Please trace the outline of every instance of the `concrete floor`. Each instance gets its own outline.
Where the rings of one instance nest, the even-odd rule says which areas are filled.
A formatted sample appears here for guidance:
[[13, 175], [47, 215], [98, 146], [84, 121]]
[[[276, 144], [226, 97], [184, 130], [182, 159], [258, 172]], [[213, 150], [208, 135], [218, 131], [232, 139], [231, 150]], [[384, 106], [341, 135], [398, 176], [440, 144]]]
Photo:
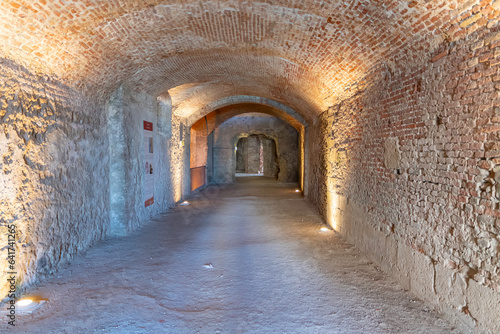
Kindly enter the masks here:
[[[108, 240], [97, 245], [40, 285], [30, 290], [31, 294], [47, 298], [48, 302], [33, 314], [19, 317], [15, 332], [29, 333], [302, 333], [459, 333], [448, 322], [396, 285], [355, 249], [334, 233], [318, 231], [323, 222], [310, 203], [295, 191], [296, 185], [282, 185], [263, 177], [239, 179], [236, 185], [209, 188], [190, 199], [191, 206], [179, 206], [171, 212], [158, 217], [143, 229], [127, 237]], [[7, 326], [3, 320], [0, 331], [5, 333]]]

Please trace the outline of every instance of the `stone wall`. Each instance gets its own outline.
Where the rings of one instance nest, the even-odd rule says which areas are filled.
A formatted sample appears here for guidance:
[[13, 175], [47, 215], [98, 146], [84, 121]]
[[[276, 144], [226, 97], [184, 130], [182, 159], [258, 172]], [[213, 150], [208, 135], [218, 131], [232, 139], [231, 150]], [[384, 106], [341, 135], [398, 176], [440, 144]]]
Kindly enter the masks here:
[[[159, 100], [143, 92], [135, 91], [126, 85], [117, 90], [110, 100], [108, 106], [110, 154], [111, 158], [110, 172], [111, 186], [111, 224], [110, 235], [124, 235], [139, 227], [154, 215], [165, 211], [190, 192], [189, 175], [189, 147], [186, 143], [190, 143], [188, 127], [177, 117], [172, 117], [168, 98]], [[154, 164], [154, 204], [145, 208], [144, 197], [144, 154], [143, 121], [153, 122]], [[170, 128], [164, 124], [171, 124]], [[181, 132], [183, 137], [181, 141]]]
[[299, 178], [299, 163], [300, 159], [299, 144], [299, 135], [295, 128], [276, 117], [264, 115], [265, 116], [238, 116], [230, 119], [221, 124], [218, 128], [214, 130], [214, 146], [213, 150], [214, 164], [214, 181], [218, 183], [229, 183], [234, 181], [234, 177], [236, 166], [236, 160], [235, 147], [239, 139], [253, 134], [261, 134], [273, 139], [276, 142], [277, 160], [280, 170], [278, 176], [278, 181], [283, 182], [298, 182]]
[[[189, 133], [181, 118], [171, 116], [171, 107], [168, 100], [160, 101], [146, 94], [122, 87], [113, 95], [107, 107], [95, 95], [69, 87], [46, 75], [37, 75], [6, 59], [1, 59], [0, 64], [0, 190], [0, 273], [1, 277], [7, 277], [7, 272], [15, 270], [16, 289], [19, 294], [27, 286], [54, 272], [58, 267], [106, 236], [123, 235], [139, 227], [155, 214], [166, 210], [189, 193], [189, 146], [182, 144], [189, 141]], [[155, 157], [155, 203], [145, 209], [143, 198], [143, 119], [154, 123], [154, 150], [159, 153]], [[7, 261], [9, 253], [9, 232], [15, 225], [15, 263], [12, 269]], [[4, 279], [0, 284], [0, 300], [8, 295], [9, 287]]]
[[383, 270], [392, 274], [406, 288], [451, 316], [460, 324], [495, 333], [500, 332], [500, 200], [499, 184], [500, 156], [499, 134], [500, 126], [500, 66], [500, 31], [480, 29], [470, 35], [468, 39], [444, 43], [419, 66], [394, 68], [383, 66], [365, 79], [364, 88], [351, 97], [331, 107], [316, 120], [312, 128], [313, 137], [309, 146], [311, 156], [310, 197], [318, 206], [332, 226], [370, 256]]
[[[18, 287], [35, 282], [88, 247], [106, 234], [109, 220], [109, 171], [108, 144], [106, 133], [106, 120], [104, 107], [97, 104], [94, 96], [77, 91], [48, 76], [35, 74], [8, 60], [1, 58], [0, 63], [0, 182], [0, 277], [5, 278], [9, 269], [7, 261], [8, 225], [15, 225], [15, 261], [16, 283]], [[0, 281], [0, 300], [7, 295], [6, 279]]]
[[259, 173], [260, 169], [260, 156], [261, 142], [258, 136], [253, 135], [246, 137], [247, 144], [245, 152], [247, 156], [247, 162], [245, 172], [255, 174]]
[[278, 159], [275, 141], [272, 139], [262, 135], [260, 135], [259, 138], [262, 144], [263, 154], [264, 159], [263, 160], [263, 172], [264, 176], [269, 177], [273, 177], [277, 179], [279, 178], [279, 167], [277, 159]]
[[236, 172], [239, 173], [246, 173], [247, 171], [247, 151], [248, 143], [246, 139], [247, 138], [241, 138], [237, 143], [236, 150], [237, 148], [236, 155]]

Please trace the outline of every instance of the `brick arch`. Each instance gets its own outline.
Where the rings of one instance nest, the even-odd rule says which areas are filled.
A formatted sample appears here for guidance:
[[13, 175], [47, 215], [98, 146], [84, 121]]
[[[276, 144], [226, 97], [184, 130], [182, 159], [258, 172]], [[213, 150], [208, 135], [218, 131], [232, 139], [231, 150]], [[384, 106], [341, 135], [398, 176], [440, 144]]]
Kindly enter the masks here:
[[[280, 88], [281, 78], [288, 82], [298, 81], [283, 92], [288, 95], [300, 94], [301, 89], [316, 91], [318, 94], [303, 94], [310, 98], [313, 106], [325, 107], [359, 89], [353, 85], [382, 63], [399, 64], [403, 67], [429, 60], [427, 55], [437, 49], [440, 43], [453, 41], [462, 38], [468, 30], [500, 15], [499, 7], [482, 3], [485, 12], [477, 14], [473, 7], [477, 2], [443, 1], [355, 1], [256, 1], [242, 2], [234, 0], [202, 2], [190, 0], [147, 0], [71, 1], [62, 5], [42, 0], [17, 0], [0, 2], [0, 56], [14, 60], [35, 73], [42, 73], [61, 79], [72, 87], [88, 89], [104, 99], [129, 78], [157, 78], [158, 85], [149, 85], [152, 91], [164, 87], [161, 78], [172, 75], [181, 85], [181, 75], [192, 67], [197, 69], [209, 66], [215, 58], [232, 58], [225, 72], [208, 72], [207, 81], [231, 82], [231, 74], [247, 64], [249, 59], [255, 58], [253, 70], [263, 71], [263, 76]], [[203, 72], [189, 72], [190, 82], [198, 82]], [[246, 87], [256, 88], [263, 81], [250, 81]], [[291, 69], [288, 75], [282, 76], [279, 67]], [[283, 93], [279, 91], [270, 94], [269, 98], [277, 98]], [[157, 70], [166, 67], [166, 72]]]
[[232, 117], [243, 113], [254, 112], [260, 112], [275, 116], [287, 122], [300, 131], [300, 128], [307, 127], [308, 123], [297, 111], [279, 102], [266, 98], [255, 96], [237, 95], [239, 96], [230, 96], [213, 102], [196, 111], [192, 116], [188, 118], [188, 125], [192, 125], [206, 116], [212, 119], [211, 131], [212, 130], [226, 120]]
[[258, 53], [254, 54], [242, 54], [232, 51], [214, 51], [193, 55], [176, 56], [151, 65], [129, 79], [130, 84], [154, 96], [162, 96], [167, 92], [172, 98], [174, 113], [183, 117], [189, 117], [196, 111], [215, 101], [232, 96], [256, 96], [273, 100], [301, 112], [303, 117], [310, 119], [324, 111], [328, 106], [327, 101], [322, 98], [329, 89], [308, 69], [300, 64], [281, 57]]

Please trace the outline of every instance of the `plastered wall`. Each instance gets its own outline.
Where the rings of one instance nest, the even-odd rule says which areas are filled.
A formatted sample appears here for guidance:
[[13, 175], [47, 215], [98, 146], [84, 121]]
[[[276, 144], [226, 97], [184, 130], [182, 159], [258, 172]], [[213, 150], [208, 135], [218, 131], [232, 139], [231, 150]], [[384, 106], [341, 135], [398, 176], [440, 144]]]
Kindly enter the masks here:
[[[108, 116], [110, 127], [108, 134], [110, 143], [109, 150], [111, 158], [110, 172], [111, 186], [111, 226], [110, 235], [124, 235], [140, 226], [151, 217], [166, 210], [189, 193], [189, 132], [183, 121], [179, 118], [171, 115], [171, 108], [168, 98], [164, 97], [159, 100], [145, 93], [134, 90], [125, 84], [117, 90], [108, 103]], [[145, 207], [144, 194], [145, 175], [143, 167], [145, 163], [144, 152], [144, 134], [143, 124], [144, 120], [153, 124], [154, 160], [153, 164], [154, 176], [154, 204]]]

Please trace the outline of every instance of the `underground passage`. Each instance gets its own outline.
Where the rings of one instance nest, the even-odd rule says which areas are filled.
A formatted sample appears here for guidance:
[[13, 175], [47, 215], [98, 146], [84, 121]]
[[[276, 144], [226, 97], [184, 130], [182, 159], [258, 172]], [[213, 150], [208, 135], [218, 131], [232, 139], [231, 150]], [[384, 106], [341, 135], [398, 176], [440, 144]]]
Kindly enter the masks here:
[[500, 333], [500, 0], [263, 1], [125, 0], [14, 0], [0, 2], [0, 332], [39, 333]]

